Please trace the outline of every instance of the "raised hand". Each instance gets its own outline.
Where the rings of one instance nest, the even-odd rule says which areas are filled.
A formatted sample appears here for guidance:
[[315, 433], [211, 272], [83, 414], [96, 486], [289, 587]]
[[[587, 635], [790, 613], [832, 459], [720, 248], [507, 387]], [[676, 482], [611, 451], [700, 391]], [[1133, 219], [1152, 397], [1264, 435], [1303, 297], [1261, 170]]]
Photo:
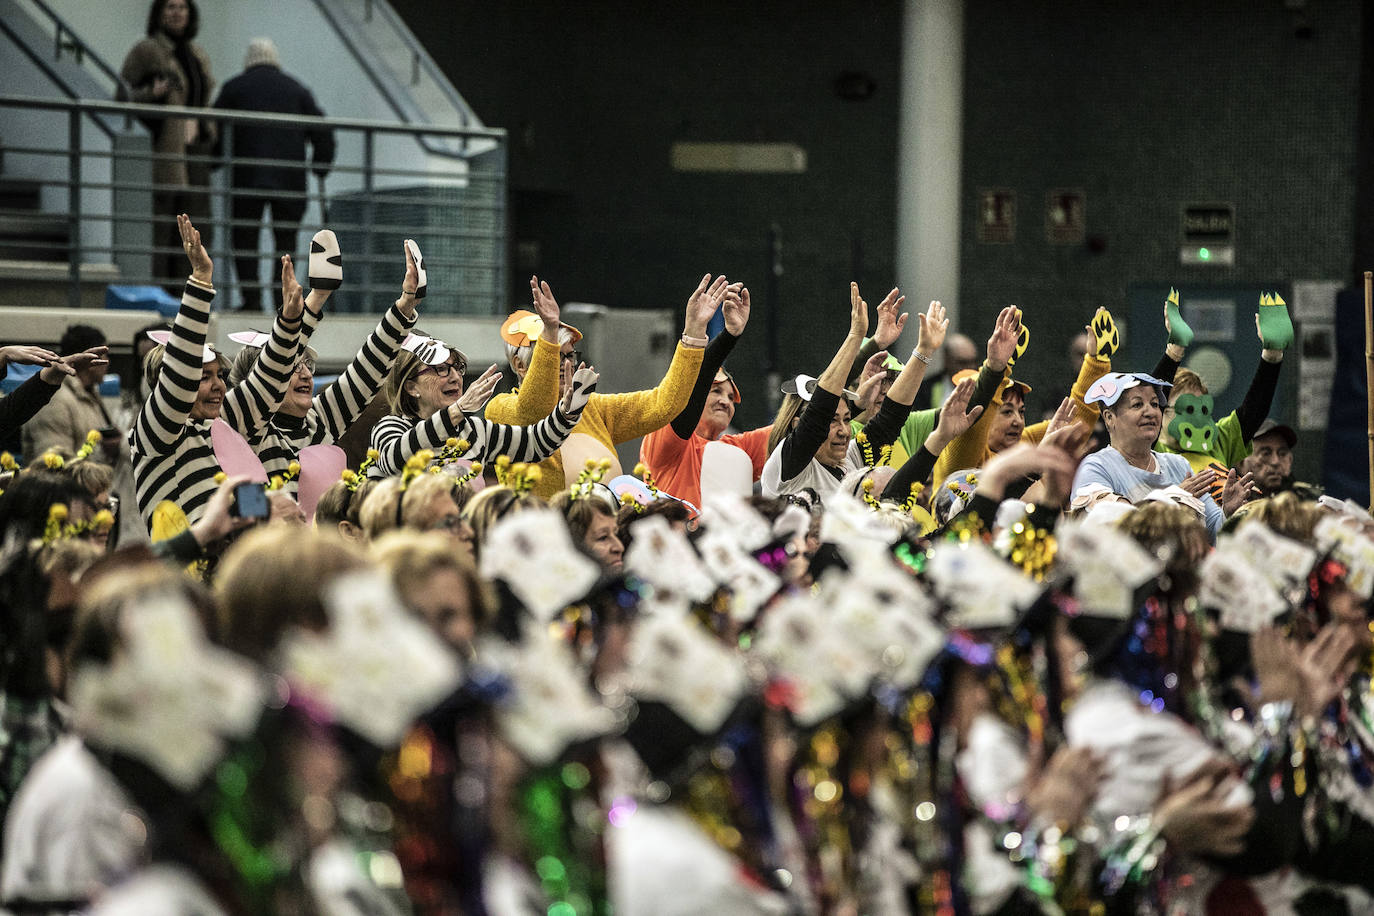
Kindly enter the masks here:
[[403, 243], [403, 253], [405, 261], [405, 271], [403, 276], [401, 297], [396, 301], [397, 308], [409, 318], [414, 318], [416, 313], [417, 298], [415, 294], [419, 283], [419, 270], [411, 248], [411, 240], [407, 239]]
[[873, 341], [881, 349], [890, 348], [900, 336], [909, 316], [900, 310], [906, 298], [894, 287], [877, 307], [877, 323], [873, 333]]
[[976, 406], [970, 411], [968, 405], [976, 385], [974, 378], [966, 378], [956, 386], [939, 411], [936, 428], [931, 434], [940, 448], [931, 448], [932, 453], [937, 454], [951, 441], [964, 433], [974, 423], [984, 410], [984, 406]]
[[593, 368], [582, 362], [572, 376], [571, 383], [560, 404], [561, 409], [567, 414], [581, 411], [585, 406], [594, 392], [599, 378], [599, 373]]
[[1298, 697], [1302, 700], [1301, 711], [1317, 717], [1340, 695], [1359, 663], [1358, 644], [1348, 626], [1334, 622], [1325, 626], [1312, 641], [1302, 648], [1297, 665], [1303, 688]]
[[1186, 348], [1192, 343], [1194, 332], [1181, 315], [1180, 294], [1175, 288], [1171, 287], [1164, 308], [1164, 317], [1166, 329], [1168, 333], [1168, 344]]
[[1026, 793], [1026, 804], [1032, 813], [1047, 822], [1076, 825], [1090, 807], [1105, 774], [1104, 762], [1092, 749], [1084, 747], [1061, 747], [1054, 754]]
[[1154, 823], [1175, 851], [1200, 855], [1231, 856], [1239, 854], [1244, 848], [1244, 837], [1253, 823], [1256, 812], [1248, 805], [1238, 806], [1229, 802], [1228, 797], [1236, 784], [1234, 778], [1220, 775], [1209, 767], [1203, 767], [1176, 791], [1167, 777], [1154, 811]]
[[183, 249], [185, 250], [192, 269], [191, 278], [200, 284], [208, 286], [212, 283], [213, 263], [203, 245], [200, 233], [193, 225], [187, 214], [179, 214], [176, 219]]
[[532, 275], [530, 279], [531, 296], [533, 309], [543, 323], [543, 338], [557, 344], [561, 321], [561, 309], [548, 284]]
[[937, 300], [931, 302], [926, 313], [918, 315], [918, 338], [916, 349], [922, 356], [929, 358], [943, 346], [949, 323], [945, 307]]
[[868, 306], [861, 296], [856, 282], [850, 282], [851, 315], [849, 335], [857, 339], [863, 338], [867, 333], [869, 327]]
[[1216, 472], [1211, 466], [1188, 476], [1178, 485], [1183, 489], [1199, 500], [1210, 494], [1212, 486], [1216, 478]]
[[64, 376], [74, 376], [77, 372], [90, 367], [109, 367], [108, 346], [102, 345], [81, 352], [54, 359], [50, 364], [39, 371], [39, 375], [45, 382], [55, 385], [60, 383]]
[[748, 322], [750, 313], [750, 295], [748, 289], [741, 284], [732, 284], [729, 288], [734, 293], [728, 292], [723, 303], [723, 316], [726, 330], [734, 337], [741, 336]]
[[1276, 293], [1270, 294], [1266, 293], [1261, 296], [1259, 309], [1255, 316], [1257, 334], [1261, 341], [1263, 349], [1280, 355], [1293, 343], [1294, 331], [1285, 301]]
[[1099, 307], [1089, 325], [1085, 328], [1093, 338], [1093, 355], [1100, 360], [1110, 360], [1120, 346], [1120, 335], [1111, 313], [1105, 308]]
[[704, 275], [694, 292], [690, 296], [686, 307], [685, 334], [690, 337], [701, 338], [706, 336], [707, 325], [725, 299], [728, 282], [725, 276], [716, 277], [714, 281], [709, 273]]
[[1072, 425], [1075, 421], [1076, 412], [1075, 405], [1071, 398], [1064, 398], [1049, 422], [1045, 432], [1046, 437], [1065, 427]]
[[6, 366], [10, 363], [30, 365], [48, 366], [59, 359], [56, 353], [47, 349], [35, 346], [12, 345], [0, 348], [0, 375], [3, 375]]
[[281, 255], [281, 278], [283, 301], [282, 313], [283, 317], [289, 320], [295, 320], [300, 318], [303, 312], [304, 302], [301, 284], [297, 281], [292, 260], [289, 255]]
[[1224, 516], [1229, 517], [1244, 504], [1255, 489], [1253, 482], [1253, 474], [1248, 472], [1241, 476], [1235, 468], [1231, 468], [1228, 472], [1221, 496], [1220, 501]]
[[1019, 311], [1014, 305], [1009, 305], [1000, 312], [995, 323], [992, 335], [987, 339], [986, 356], [989, 368], [995, 372], [1003, 372], [1015, 354], [1021, 328]]
[[886, 370], [883, 366], [883, 362], [887, 357], [886, 351], [880, 351], [867, 361], [861, 374], [860, 381], [855, 392], [857, 396], [856, 401], [860, 414], [866, 414], [877, 406], [881, 382], [886, 374]]
[[502, 376], [501, 370], [493, 364], [481, 376], [465, 389], [455, 405], [463, 413], [474, 413], [480, 411], [493, 394]]
[[1007, 365], [1014, 367], [1015, 363], [1024, 353], [1028, 347], [1029, 341], [1029, 330], [1022, 319], [1022, 313], [1018, 308], [1017, 313], [1017, 318], [1019, 325], [1017, 341], [1013, 354], [1007, 361]]

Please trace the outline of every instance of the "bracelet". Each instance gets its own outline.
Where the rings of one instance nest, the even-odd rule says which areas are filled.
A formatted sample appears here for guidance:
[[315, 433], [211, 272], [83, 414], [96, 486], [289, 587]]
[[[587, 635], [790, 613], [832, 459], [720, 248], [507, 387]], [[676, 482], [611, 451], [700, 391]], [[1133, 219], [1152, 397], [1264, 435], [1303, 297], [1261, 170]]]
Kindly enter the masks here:
[[416, 290], [412, 289], [407, 289], [403, 286], [402, 290], [402, 294], [405, 295], [413, 296], [416, 294]]
[[705, 348], [709, 343], [709, 338], [703, 337], [694, 337], [690, 336], [684, 332], [681, 338], [681, 342], [688, 347], [697, 348]]
[[918, 349], [913, 349], [912, 354], [914, 358], [927, 365], [931, 365], [932, 357], [921, 354]]

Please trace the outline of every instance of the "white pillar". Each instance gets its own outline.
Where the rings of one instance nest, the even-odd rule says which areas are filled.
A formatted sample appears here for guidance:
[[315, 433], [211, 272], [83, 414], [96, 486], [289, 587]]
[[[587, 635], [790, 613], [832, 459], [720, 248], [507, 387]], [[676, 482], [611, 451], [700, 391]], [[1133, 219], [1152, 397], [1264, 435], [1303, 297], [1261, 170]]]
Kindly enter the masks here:
[[905, 0], [903, 14], [901, 85], [897, 163], [896, 281], [907, 295], [907, 308], [914, 316], [903, 336], [914, 346], [916, 311], [923, 311], [930, 300], [939, 299], [948, 309], [952, 330], [960, 327], [958, 302], [960, 269], [963, 76], [964, 60], [964, 0]]

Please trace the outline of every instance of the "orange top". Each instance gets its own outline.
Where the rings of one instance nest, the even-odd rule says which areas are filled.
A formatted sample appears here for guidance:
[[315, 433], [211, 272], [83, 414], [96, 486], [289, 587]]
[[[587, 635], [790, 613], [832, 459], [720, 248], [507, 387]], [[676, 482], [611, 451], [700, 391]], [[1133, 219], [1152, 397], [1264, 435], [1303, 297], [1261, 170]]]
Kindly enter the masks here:
[[[639, 458], [650, 471], [658, 488], [670, 495], [690, 502], [697, 507], [701, 506], [701, 478], [704, 450], [710, 441], [694, 432], [687, 441], [679, 438], [668, 425], [643, 437]], [[753, 479], [758, 480], [768, 456], [767, 443], [772, 425], [743, 433], [723, 435], [718, 441], [741, 449], [749, 456], [753, 469]]]

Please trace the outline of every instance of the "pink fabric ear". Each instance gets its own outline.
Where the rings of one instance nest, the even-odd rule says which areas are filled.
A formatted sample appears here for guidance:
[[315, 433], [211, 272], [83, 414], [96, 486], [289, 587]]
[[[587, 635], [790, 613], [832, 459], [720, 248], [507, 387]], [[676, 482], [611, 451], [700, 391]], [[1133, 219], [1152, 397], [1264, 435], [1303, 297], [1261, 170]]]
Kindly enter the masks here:
[[218, 418], [211, 422], [211, 439], [214, 453], [219, 464], [224, 473], [229, 476], [247, 475], [252, 482], [268, 483], [268, 476], [262, 463], [243, 436], [226, 422]]
[[313, 521], [319, 499], [328, 488], [340, 478], [347, 465], [346, 455], [340, 447], [330, 444], [310, 445], [302, 449], [298, 456], [300, 471], [297, 488], [298, 505], [308, 521]]

